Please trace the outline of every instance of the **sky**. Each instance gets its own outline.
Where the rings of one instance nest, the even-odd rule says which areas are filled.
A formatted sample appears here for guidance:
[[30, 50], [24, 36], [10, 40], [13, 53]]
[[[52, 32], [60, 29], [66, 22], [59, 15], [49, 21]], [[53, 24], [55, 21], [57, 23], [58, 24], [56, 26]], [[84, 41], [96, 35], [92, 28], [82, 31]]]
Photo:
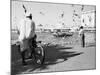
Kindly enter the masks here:
[[[19, 24], [20, 20], [24, 17], [24, 10], [22, 6], [24, 3], [24, 5], [28, 11], [29, 12], [31, 12], [33, 17], [33, 21], [35, 22], [37, 29], [38, 27], [39, 26], [37, 25], [42, 24], [44, 28], [58, 28], [62, 27], [62, 23], [64, 23], [63, 27], [66, 28], [72, 27], [74, 25], [73, 18], [73, 13], [74, 9], [76, 14], [77, 13], [80, 17], [82, 13], [81, 8], [82, 10], [82, 5], [79, 5], [65, 4], [49, 3], [32, 2], [18, 1], [12, 1], [11, 10], [12, 8], [11, 12], [12, 28], [17, 28], [15, 27]], [[84, 12], [88, 11], [95, 10], [95, 6], [87, 5], [85, 5], [83, 10]], [[76, 21], [75, 21], [77, 25], [80, 25], [80, 20], [76, 17], [74, 17]], [[63, 14], [63, 17], [60, 16]]]

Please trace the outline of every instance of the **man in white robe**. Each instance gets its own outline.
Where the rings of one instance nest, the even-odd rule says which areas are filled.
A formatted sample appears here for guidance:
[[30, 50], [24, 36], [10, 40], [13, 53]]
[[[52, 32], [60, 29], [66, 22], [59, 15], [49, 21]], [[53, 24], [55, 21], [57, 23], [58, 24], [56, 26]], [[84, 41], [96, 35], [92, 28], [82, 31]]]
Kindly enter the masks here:
[[31, 39], [32, 40], [34, 38], [35, 32], [35, 24], [33, 20], [32, 19], [32, 14], [28, 12], [29, 13], [25, 13], [25, 18], [21, 20], [20, 24], [18, 25], [19, 35], [18, 41], [20, 42], [20, 49], [22, 57], [22, 61], [23, 65], [26, 65], [25, 58], [25, 52], [29, 47], [30, 49], [30, 45], [32, 45]]

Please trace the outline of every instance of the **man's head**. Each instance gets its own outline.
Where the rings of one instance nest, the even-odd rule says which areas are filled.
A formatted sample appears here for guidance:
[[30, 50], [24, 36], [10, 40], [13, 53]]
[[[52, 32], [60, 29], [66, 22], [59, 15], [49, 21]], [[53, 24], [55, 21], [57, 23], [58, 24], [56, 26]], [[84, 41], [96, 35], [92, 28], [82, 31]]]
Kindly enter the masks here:
[[26, 18], [32, 19], [32, 15], [29, 11], [28, 13], [27, 10], [25, 6], [23, 4], [24, 11], [25, 13], [24, 14]]

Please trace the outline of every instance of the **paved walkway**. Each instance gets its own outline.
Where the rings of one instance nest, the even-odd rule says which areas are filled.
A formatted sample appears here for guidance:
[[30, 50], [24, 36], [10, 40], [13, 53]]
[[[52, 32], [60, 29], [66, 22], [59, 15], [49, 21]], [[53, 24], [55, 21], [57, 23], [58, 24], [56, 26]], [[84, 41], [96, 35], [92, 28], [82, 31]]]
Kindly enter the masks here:
[[[30, 68], [25, 71], [26, 72], [21, 72], [22, 74], [20, 75], [25, 75], [22, 73], [31, 73], [42, 72], [46, 72], [59, 71], [63, 71], [78, 70], [93, 69], [95, 69], [95, 47], [86, 47], [84, 48], [77, 46], [73, 48], [72, 47], [68, 47], [70, 48], [66, 47], [67, 48], [69, 49], [64, 49], [60, 50], [60, 53], [62, 53], [61, 55], [58, 53], [58, 54], [57, 56], [56, 52], [54, 56], [52, 53], [53, 52], [49, 53], [51, 52], [48, 53], [51, 54], [53, 55], [50, 56], [52, 57], [49, 57], [47, 56], [46, 60], [44, 65], [35, 69], [36, 68]], [[60, 55], [60, 57], [58, 56], [59, 54]]]

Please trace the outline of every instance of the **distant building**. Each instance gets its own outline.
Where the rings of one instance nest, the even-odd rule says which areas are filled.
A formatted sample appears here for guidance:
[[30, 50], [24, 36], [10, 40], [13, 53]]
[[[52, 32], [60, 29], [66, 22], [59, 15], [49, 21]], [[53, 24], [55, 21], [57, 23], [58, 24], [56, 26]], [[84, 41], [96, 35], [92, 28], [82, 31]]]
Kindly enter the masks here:
[[95, 24], [96, 20], [95, 18], [96, 18], [95, 14], [96, 15], [95, 11], [93, 10], [91, 11], [82, 12], [81, 19], [81, 25], [85, 27], [90, 27], [88, 28], [92, 27], [95, 28], [96, 24], [95, 26], [96, 22]]

